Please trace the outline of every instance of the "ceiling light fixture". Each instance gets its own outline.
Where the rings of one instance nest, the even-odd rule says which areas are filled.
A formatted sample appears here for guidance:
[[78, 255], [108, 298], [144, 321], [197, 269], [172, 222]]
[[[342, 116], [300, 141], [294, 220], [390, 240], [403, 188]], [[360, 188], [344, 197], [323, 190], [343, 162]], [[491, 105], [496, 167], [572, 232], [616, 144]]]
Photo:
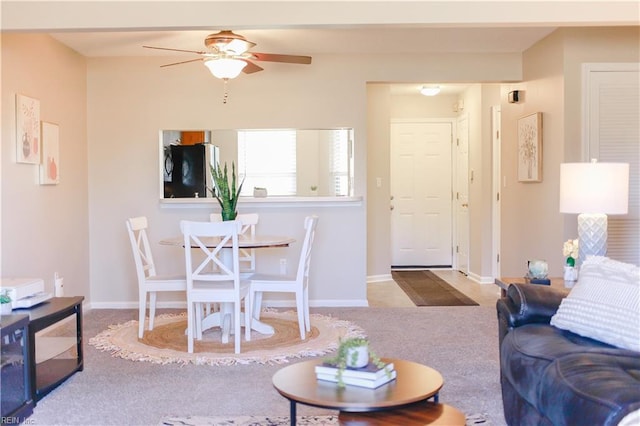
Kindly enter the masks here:
[[220, 58], [216, 59], [209, 59], [204, 62], [204, 64], [216, 78], [223, 79], [231, 79], [236, 78], [247, 64], [247, 62], [239, 59], [229, 58]]
[[433, 96], [437, 95], [440, 91], [440, 87], [436, 85], [437, 86], [423, 86], [420, 92], [422, 95], [429, 96]]

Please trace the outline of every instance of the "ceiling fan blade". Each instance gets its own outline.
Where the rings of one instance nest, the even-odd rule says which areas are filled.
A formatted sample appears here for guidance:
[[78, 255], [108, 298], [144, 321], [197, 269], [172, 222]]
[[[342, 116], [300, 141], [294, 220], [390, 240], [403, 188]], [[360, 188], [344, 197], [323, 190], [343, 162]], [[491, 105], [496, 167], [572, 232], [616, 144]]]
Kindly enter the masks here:
[[162, 50], [172, 51], [185, 52], [189, 53], [204, 54], [208, 52], [200, 51], [189, 50], [170, 48], [158, 47], [148, 46], [144, 45], [143, 48], [153, 49]]
[[310, 64], [313, 59], [309, 56], [288, 55], [264, 53], [250, 52], [252, 59], [260, 61], [279, 62], [297, 64]]
[[202, 61], [205, 59], [203, 58], [198, 58], [196, 59], [186, 60], [184, 61], [173, 63], [161, 65], [160, 67], [166, 67], [170, 66], [183, 64], [198, 61]]
[[249, 74], [264, 70], [263, 69], [263, 68], [250, 61], [243, 59], [247, 64], [243, 69], [242, 72], [246, 73], [244, 74]]

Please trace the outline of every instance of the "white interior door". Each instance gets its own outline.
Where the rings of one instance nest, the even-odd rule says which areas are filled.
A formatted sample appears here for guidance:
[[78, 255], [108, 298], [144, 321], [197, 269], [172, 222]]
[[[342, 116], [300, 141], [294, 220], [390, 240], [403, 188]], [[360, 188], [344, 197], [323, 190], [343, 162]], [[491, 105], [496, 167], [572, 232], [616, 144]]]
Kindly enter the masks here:
[[391, 224], [392, 266], [414, 266], [418, 267], [441, 266], [452, 266], [452, 204], [451, 200], [452, 188], [451, 154], [453, 124], [448, 120], [433, 122], [391, 123]]
[[454, 200], [456, 212], [456, 269], [464, 274], [468, 274], [469, 266], [469, 192], [468, 188], [469, 182], [469, 134], [468, 114], [464, 113], [458, 118], [457, 125], [456, 162], [457, 185]]

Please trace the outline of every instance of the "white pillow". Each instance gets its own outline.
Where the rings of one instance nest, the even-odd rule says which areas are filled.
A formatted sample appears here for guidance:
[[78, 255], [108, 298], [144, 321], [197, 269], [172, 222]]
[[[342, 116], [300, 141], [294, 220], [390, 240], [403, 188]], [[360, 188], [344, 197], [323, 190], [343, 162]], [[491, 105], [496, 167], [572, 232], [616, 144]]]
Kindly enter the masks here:
[[623, 263], [600, 256], [591, 256], [585, 260], [580, 269], [578, 281], [569, 294], [562, 302], [557, 312], [551, 319], [551, 325], [563, 329], [622, 348], [640, 351], [640, 268], [635, 265]]

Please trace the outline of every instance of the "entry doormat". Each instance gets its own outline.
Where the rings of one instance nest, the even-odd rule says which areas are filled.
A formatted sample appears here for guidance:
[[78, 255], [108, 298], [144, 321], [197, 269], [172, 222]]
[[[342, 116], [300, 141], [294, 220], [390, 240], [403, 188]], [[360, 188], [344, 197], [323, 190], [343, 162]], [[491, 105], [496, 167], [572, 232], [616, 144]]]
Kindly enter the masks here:
[[392, 271], [392, 278], [402, 289], [417, 306], [479, 306], [476, 302], [451, 286], [445, 281], [429, 270], [421, 270], [417, 271]]

